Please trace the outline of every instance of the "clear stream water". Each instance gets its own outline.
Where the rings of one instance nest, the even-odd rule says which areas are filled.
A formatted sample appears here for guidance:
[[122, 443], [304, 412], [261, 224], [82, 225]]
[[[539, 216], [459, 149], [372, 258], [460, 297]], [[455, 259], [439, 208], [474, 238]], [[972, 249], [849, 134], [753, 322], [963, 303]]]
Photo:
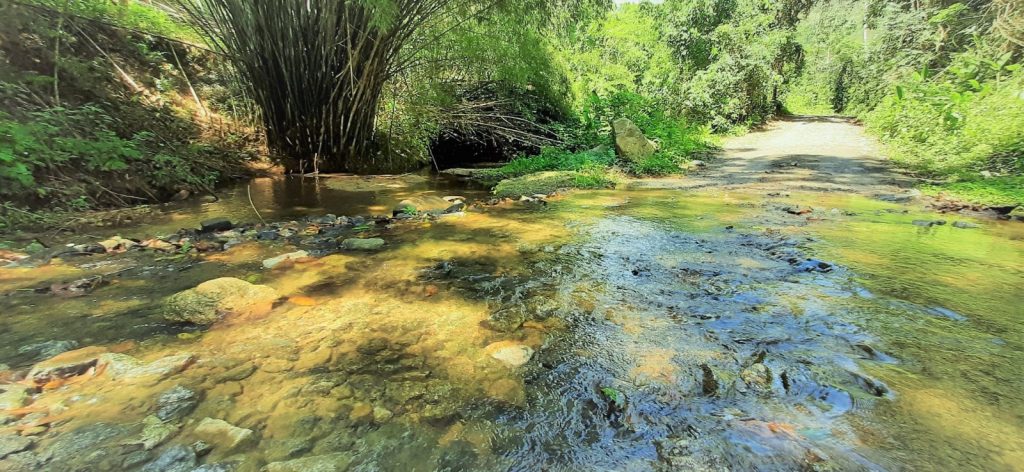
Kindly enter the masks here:
[[[29, 391], [23, 411], [7, 411], [0, 432], [0, 470], [194, 470], [254, 470], [1022, 470], [1024, 453], [1024, 224], [933, 214], [915, 207], [838, 194], [806, 193], [773, 198], [756, 192], [621, 190], [571, 193], [542, 204], [515, 203], [473, 207], [465, 216], [341, 230], [342, 234], [383, 237], [385, 249], [369, 253], [340, 252], [267, 271], [261, 260], [298, 249], [304, 240], [246, 241], [222, 252], [173, 256], [142, 251], [58, 260], [38, 267], [0, 269], [0, 362], [12, 367], [2, 378], [15, 381], [42, 356], [31, 345], [60, 340], [153, 361], [187, 353], [195, 359], [178, 373], [132, 380], [106, 370]], [[447, 182], [412, 176], [393, 180], [259, 181], [250, 188], [254, 202], [268, 222], [320, 216], [387, 213], [396, 201], [415, 194], [483, 196]], [[271, 286], [283, 297], [270, 313], [256, 318], [230, 319], [204, 329], [164, 321], [160, 303], [168, 296], [220, 276]], [[86, 230], [94, 236], [146, 237], [168, 233], [213, 215], [255, 222], [244, 186], [209, 204], [190, 203], [160, 210], [128, 226]], [[178, 385], [196, 393], [195, 408], [155, 429], [146, 418], [161, 408], [160, 396]], [[116, 271], [111, 283], [81, 297], [67, 298], [25, 290]], [[216, 418], [253, 433], [244, 443], [196, 431], [203, 418]], [[530, 353], [528, 362], [515, 368], [492, 357], [496, 349], [509, 346]], [[912, 224], [939, 218], [980, 224], [974, 229]], [[814, 213], [792, 216], [784, 207], [808, 205]], [[191, 447], [200, 437], [214, 448]], [[15, 436], [33, 439], [11, 448]]]

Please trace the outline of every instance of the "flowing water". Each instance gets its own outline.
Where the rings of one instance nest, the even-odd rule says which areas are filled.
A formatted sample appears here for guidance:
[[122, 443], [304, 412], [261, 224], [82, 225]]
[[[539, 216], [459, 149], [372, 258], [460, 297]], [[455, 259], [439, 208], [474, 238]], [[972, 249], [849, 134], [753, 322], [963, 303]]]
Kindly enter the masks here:
[[[12, 368], [2, 376], [14, 382], [44, 356], [38, 343], [63, 341], [102, 359], [80, 375], [30, 388], [6, 413], [0, 437], [0, 470], [194, 470], [348, 470], [1021, 470], [1024, 455], [1024, 224], [956, 217], [981, 227], [922, 226], [913, 222], [940, 218], [917, 207], [834, 193], [767, 194], [757, 191], [622, 190], [578, 192], [540, 202], [473, 206], [463, 215], [321, 229], [338, 238], [378, 236], [387, 244], [375, 252], [327, 251], [268, 271], [261, 261], [305, 246], [312, 235], [264, 241], [242, 238], [224, 252], [171, 255], [140, 251], [62, 259], [34, 267], [0, 269], [0, 361]], [[418, 192], [465, 193], [446, 186], [373, 188], [361, 202], [332, 205], [320, 192], [352, 191], [267, 180], [252, 188], [254, 200], [268, 222], [319, 216], [388, 213], [393, 201]], [[281, 298], [269, 312], [226, 319], [208, 328], [172, 323], [163, 319], [165, 297], [222, 276], [273, 287]], [[203, 209], [177, 208], [115, 231], [135, 238], [164, 233], [212, 215], [254, 221], [244, 187]], [[72, 298], [27, 290], [105, 273], [110, 284]], [[152, 375], [127, 375], [117, 364], [161, 366], [184, 355], [188, 360]], [[192, 393], [187, 407], [175, 410], [166, 393], [180, 386]], [[207, 418], [222, 420], [239, 429], [199, 427]], [[24, 382], [0, 387], [0, 401], [19, 391]], [[815, 211], [797, 216], [788, 210], [803, 205]], [[32, 438], [16, 448], [14, 437]]]

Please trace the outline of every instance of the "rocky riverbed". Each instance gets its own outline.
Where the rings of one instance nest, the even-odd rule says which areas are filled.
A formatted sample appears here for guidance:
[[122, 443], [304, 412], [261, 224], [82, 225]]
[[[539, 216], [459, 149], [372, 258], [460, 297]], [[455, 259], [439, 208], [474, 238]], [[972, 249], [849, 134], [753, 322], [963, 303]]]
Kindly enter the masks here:
[[13, 262], [0, 271], [2, 320], [0, 470], [288, 471], [323, 470], [794, 470], [869, 470], [958, 466], [1009, 471], [1020, 459], [1020, 420], [1000, 413], [1020, 410], [1021, 331], [1018, 322], [1024, 254], [1020, 227], [1001, 222], [940, 218], [901, 203], [832, 194], [711, 193], [645, 190], [591, 192], [516, 201], [472, 202], [437, 197], [392, 205], [380, 217], [320, 215], [256, 224], [207, 219], [206, 225], [159, 236], [138, 226], [136, 236], [81, 242]]

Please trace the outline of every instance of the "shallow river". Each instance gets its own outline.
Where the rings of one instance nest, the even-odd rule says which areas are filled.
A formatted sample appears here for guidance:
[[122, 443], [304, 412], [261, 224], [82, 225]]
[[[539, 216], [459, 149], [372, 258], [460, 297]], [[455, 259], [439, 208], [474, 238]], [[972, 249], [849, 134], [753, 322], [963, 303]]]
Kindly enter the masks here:
[[[860, 197], [813, 193], [785, 195], [657, 190], [579, 192], [546, 202], [471, 206], [464, 215], [334, 225], [318, 219], [327, 213], [352, 216], [388, 213], [398, 200], [417, 194], [483, 196], [442, 182], [406, 177], [389, 181], [305, 182], [269, 180], [228, 192], [216, 203], [178, 205], [141, 218], [147, 223], [85, 231], [100, 238], [114, 234], [146, 240], [216, 215], [256, 223], [253, 205], [276, 230], [297, 233], [272, 241], [232, 234], [228, 250], [199, 253], [132, 251], [116, 254], [55, 258], [48, 264], [0, 270], [0, 362], [11, 366], [0, 389], [0, 470], [194, 470], [367, 470], [1022, 470], [1024, 448], [1024, 224], [956, 217]], [[273, 288], [277, 303], [203, 327], [168, 322], [164, 302], [171, 295], [223, 276]], [[61, 358], [82, 366], [43, 381], [21, 380], [34, 364], [67, 348]], [[387, 244], [375, 251], [342, 251], [324, 243], [328, 239], [380, 237]], [[62, 295], [60, 283], [103, 274], [105, 284], [78, 296]], [[262, 260], [306, 248], [313, 256], [265, 270]], [[955, 221], [978, 224], [977, 228], [953, 227]], [[940, 218], [948, 225], [923, 226]]]

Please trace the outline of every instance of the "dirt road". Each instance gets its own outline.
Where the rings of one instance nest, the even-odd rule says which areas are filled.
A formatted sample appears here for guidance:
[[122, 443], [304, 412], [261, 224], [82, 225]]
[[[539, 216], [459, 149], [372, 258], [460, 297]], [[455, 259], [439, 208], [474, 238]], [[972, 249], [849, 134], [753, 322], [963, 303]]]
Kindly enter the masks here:
[[629, 183], [630, 188], [668, 188], [691, 189], [710, 187], [772, 191], [806, 190], [810, 191], [851, 192], [865, 194], [896, 194], [912, 186], [912, 179], [891, 171], [880, 145], [865, 133], [862, 127], [845, 118], [835, 117], [789, 117], [772, 122], [761, 129], [740, 137], [728, 139], [718, 157], [706, 167], [683, 178], [651, 179]]

